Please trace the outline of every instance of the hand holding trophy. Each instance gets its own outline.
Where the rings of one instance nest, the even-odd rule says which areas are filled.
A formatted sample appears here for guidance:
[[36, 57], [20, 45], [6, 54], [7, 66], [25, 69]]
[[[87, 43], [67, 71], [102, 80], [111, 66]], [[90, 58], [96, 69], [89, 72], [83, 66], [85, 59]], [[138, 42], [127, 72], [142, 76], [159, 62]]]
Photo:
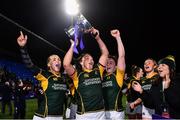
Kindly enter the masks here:
[[[76, 44], [76, 40], [79, 39], [79, 44], [82, 51], [84, 49], [84, 45], [82, 39], [83, 34], [89, 33], [92, 32], [93, 27], [92, 26], [88, 20], [81, 14], [79, 14], [75, 19], [74, 24], [69, 26], [69, 27], [64, 29], [66, 34], [68, 35], [68, 37], [75, 40], [75, 42]], [[78, 53], [77, 48], [74, 48], [74, 50], [77, 54]], [[92, 35], [94, 36], [94, 32]]]

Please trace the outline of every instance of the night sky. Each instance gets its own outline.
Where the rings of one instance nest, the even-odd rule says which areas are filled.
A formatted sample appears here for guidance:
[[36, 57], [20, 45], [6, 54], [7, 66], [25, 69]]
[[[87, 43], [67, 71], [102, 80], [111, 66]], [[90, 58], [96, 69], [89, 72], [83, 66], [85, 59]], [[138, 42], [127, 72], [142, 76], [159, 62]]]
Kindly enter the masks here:
[[[126, 52], [126, 58], [127, 70], [132, 64], [136, 64], [142, 66], [145, 59], [151, 57], [158, 61], [160, 59], [170, 54], [176, 57], [177, 71], [179, 72], [179, 67], [180, 53], [178, 41], [180, 40], [179, 20], [180, 14], [179, 15], [180, 9], [176, 1], [156, 0], [77, 0], [80, 4], [81, 12], [95, 28], [97, 28], [100, 32], [101, 37], [109, 49], [110, 54], [117, 55], [117, 50], [116, 41], [110, 36], [110, 30], [116, 28], [120, 30], [122, 39]], [[11, 20], [9, 21], [0, 16], [0, 58], [14, 60], [21, 63], [20, 51], [16, 43], [16, 39], [19, 35], [19, 31], [21, 30], [28, 35], [28, 45], [27, 45], [29, 53], [34, 63], [39, 66], [45, 68], [47, 57], [51, 54], [58, 54], [62, 58], [63, 58], [70, 45], [69, 39], [63, 30], [71, 24], [71, 17], [65, 13], [64, 6], [64, 0], [1, 0], [0, 7], [0, 14], [5, 16]], [[88, 52], [93, 55], [96, 62], [100, 54], [98, 46], [94, 39], [88, 34], [83, 37], [85, 48], [82, 52]], [[57, 49], [51, 46], [37, 37], [33, 35], [12, 23], [13, 21], [43, 38], [59, 48]], [[75, 58], [79, 56], [76, 54]]]

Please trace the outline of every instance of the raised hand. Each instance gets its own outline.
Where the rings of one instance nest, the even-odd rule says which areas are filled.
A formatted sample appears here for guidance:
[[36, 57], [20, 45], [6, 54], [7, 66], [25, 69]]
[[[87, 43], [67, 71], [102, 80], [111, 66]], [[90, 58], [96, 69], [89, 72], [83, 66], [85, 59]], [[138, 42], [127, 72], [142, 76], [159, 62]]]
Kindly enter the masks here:
[[79, 40], [77, 38], [75, 41], [71, 39], [70, 40], [71, 46], [74, 46], [72, 47], [77, 46], [78, 46], [79, 42]]
[[95, 39], [99, 39], [100, 38], [99, 33], [99, 31], [97, 29], [93, 28], [91, 28], [91, 31], [90, 31], [93, 36]]
[[164, 87], [164, 89], [165, 89], [169, 88], [170, 84], [171, 81], [170, 76], [171, 75], [167, 74], [166, 73], [165, 78], [163, 81], [164, 85], [163, 83]]
[[26, 45], [27, 41], [27, 35], [25, 35], [21, 32], [23, 31], [20, 31], [20, 35], [17, 39], [17, 42], [20, 47], [24, 47]]
[[116, 37], [114, 38], [120, 37], [120, 33], [119, 30], [115, 29], [113, 30], [110, 31], [110, 32], [113, 37]]

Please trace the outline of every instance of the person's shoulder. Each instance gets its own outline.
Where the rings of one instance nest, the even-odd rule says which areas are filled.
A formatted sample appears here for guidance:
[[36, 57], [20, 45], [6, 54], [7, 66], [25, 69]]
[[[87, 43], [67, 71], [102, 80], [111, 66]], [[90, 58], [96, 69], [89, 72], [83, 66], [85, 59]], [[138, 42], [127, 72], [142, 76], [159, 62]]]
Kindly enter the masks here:
[[159, 78], [159, 74], [157, 73], [156, 73], [151, 77], [154, 78]]
[[47, 70], [43, 70], [38, 74], [40, 74], [47, 78], [48, 77], [52, 75], [52, 73]]
[[133, 76], [130, 76], [128, 79], [130, 80], [135, 79]]
[[131, 83], [136, 80], [133, 76], [130, 76], [127, 80], [128, 83]]

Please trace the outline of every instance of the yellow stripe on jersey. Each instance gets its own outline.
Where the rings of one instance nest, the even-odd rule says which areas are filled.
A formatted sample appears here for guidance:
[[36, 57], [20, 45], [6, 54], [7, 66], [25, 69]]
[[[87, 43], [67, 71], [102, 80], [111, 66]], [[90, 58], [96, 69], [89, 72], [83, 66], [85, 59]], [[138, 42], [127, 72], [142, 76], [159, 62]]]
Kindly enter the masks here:
[[78, 79], [77, 72], [76, 70], [75, 72], [71, 77], [73, 81], [74, 85], [77, 90], [78, 87], [78, 81], [79, 83]]
[[[75, 72], [71, 77], [73, 81], [75, 87], [77, 90], [79, 81], [78, 79], [79, 77], [77, 71], [75, 71]], [[104, 70], [104, 67], [103, 66], [99, 64], [98, 66], [100, 73], [101, 78], [102, 78]], [[89, 72], [93, 71], [91, 70], [87, 71], [89, 70], [85, 70], [83, 71]], [[82, 73], [83, 73], [82, 71], [79, 75]], [[96, 67], [95, 69], [97, 69]], [[93, 70], [94, 70], [94, 69], [93, 68]], [[73, 93], [73, 90], [72, 91]]]
[[103, 67], [100, 63], [98, 66], [100, 72], [101, 80], [103, 78], [104, 66]]
[[41, 86], [45, 92], [48, 86], [48, 79], [44, 77], [41, 73], [37, 73], [39, 74], [35, 76], [36, 79], [40, 81], [41, 81]]
[[73, 85], [70, 89], [71, 95], [74, 96], [75, 92], [75, 86]]
[[117, 68], [116, 79], [117, 82], [120, 87], [122, 87], [123, 83], [123, 82], [125, 71], [123, 71]]
[[155, 72], [152, 72], [152, 73], [146, 76], [146, 78], [151, 78], [159, 73]]

